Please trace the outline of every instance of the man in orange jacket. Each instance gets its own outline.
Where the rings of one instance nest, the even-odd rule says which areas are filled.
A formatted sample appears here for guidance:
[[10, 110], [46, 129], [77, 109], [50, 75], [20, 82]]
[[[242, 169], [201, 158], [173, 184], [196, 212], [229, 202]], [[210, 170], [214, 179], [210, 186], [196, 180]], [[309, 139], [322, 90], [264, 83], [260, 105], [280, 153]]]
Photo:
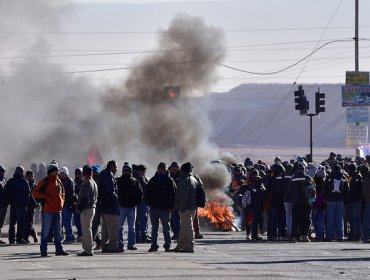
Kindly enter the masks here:
[[54, 234], [55, 256], [62, 256], [69, 255], [69, 253], [65, 252], [62, 245], [61, 222], [61, 213], [64, 205], [65, 193], [63, 185], [57, 176], [58, 174], [58, 165], [52, 162], [47, 169], [48, 176], [39, 182], [32, 192], [33, 196], [38, 199], [42, 200], [42, 218], [41, 241], [40, 249], [42, 257], [47, 257], [47, 246], [49, 230], [52, 228]]

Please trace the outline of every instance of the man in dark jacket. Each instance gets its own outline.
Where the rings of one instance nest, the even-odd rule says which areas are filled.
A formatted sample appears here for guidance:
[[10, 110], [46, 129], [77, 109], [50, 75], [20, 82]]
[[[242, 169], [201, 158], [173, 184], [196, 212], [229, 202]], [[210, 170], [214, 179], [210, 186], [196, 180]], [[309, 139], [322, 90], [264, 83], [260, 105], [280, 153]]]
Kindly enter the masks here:
[[363, 197], [362, 192], [363, 175], [357, 170], [357, 165], [353, 163], [349, 167], [349, 179], [348, 177], [349, 185], [349, 189], [347, 197], [348, 209], [349, 213], [348, 218], [349, 218], [350, 230], [348, 241], [360, 241], [361, 235], [361, 214]]
[[114, 176], [117, 171], [117, 163], [113, 160], [108, 162], [106, 169], [105, 169], [99, 173], [98, 198], [98, 203], [100, 207], [101, 211], [102, 233], [102, 253], [115, 253], [123, 251], [117, 247], [118, 237], [119, 213], [119, 209], [117, 191], [116, 181]]
[[136, 238], [136, 243], [151, 243], [150, 239], [148, 235], [148, 215], [149, 209], [146, 201], [147, 185], [149, 180], [146, 176], [146, 168], [143, 164], [139, 164], [136, 168], [136, 170], [133, 170], [133, 174], [134, 178], [138, 180], [143, 191], [143, 200], [137, 207], [137, 215], [135, 224]]
[[292, 177], [290, 187], [290, 192], [292, 196], [292, 238], [293, 242], [298, 240], [304, 242], [310, 242], [308, 235], [309, 229], [311, 222], [311, 207], [308, 202], [307, 195], [307, 188], [314, 185], [313, 179], [306, 175], [305, 170], [306, 167], [304, 163], [301, 162], [296, 165], [296, 171]]
[[[101, 236], [99, 232], [99, 228], [101, 217], [101, 212], [99, 206], [97, 202], [95, 209], [95, 212], [92, 223], [92, 230], [93, 240], [95, 241], [96, 245], [94, 249], [92, 250], [101, 250], [102, 247], [101, 242]], [[99, 165], [93, 165], [92, 167], [91, 165], [93, 172], [93, 179], [98, 186], [99, 184], [99, 177], [100, 169]]]
[[[5, 191], [6, 195], [10, 198], [10, 213], [9, 236], [9, 243], [14, 245], [15, 241], [19, 244], [25, 244], [24, 238], [25, 232], [26, 213], [28, 201], [30, 196], [30, 189], [27, 181], [25, 178], [25, 169], [21, 166], [17, 166], [13, 178], [8, 181], [5, 187]], [[17, 233], [15, 233], [15, 224], [17, 224]]]
[[34, 181], [34, 173], [31, 171], [27, 171], [26, 174], [26, 179], [28, 182], [31, 193], [28, 201], [27, 208], [26, 217], [24, 241], [29, 244], [29, 236], [33, 237], [35, 243], [39, 242], [38, 241], [37, 234], [34, 228], [34, 220], [35, 210], [38, 206], [38, 204], [32, 194], [33, 189], [37, 186], [36, 185]]
[[[171, 214], [171, 226], [173, 233], [173, 237], [170, 239], [174, 240], [178, 240], [179, 236], [180, 226], [180, 219], [179, 214], [177, 209], [174, 209]], [[180, 168], [177, 162], [172, 162], [169, 168], [170, 176], [175, 182], [177, 187], [178, 183], [182, 180], [182, 178], [180, 174]]]
[[[83, 181], [82, 169], [83, 168], [79, 167], [75, 169], [74, 191], [74, 199], [73, 197], [74, 203], [78, 200], [78, 196], [80, 191], [82, 187]], [[77, 242], [81, 242], [82, 240], [82, 230], [80, 217], [80, 213], [76, 212], [78, 211], [72, 211], [74, 212], [73, 215], [74, 223], [77, 229]]]
[[123, 226], [127, 217], [128, 229], [128, 241], [127, 250], [137, 250], [137, 247], [135, 247], [136, 241], [135, 223], [136, 215], [136, 207], [142, 202], [143, 196], [143, 192], [139, 182], [131, 175], [133, 171], [131, 165], [123, 165], [122, 176], [117, 180], [118, 198], [120, 214], [119, 225], [119, 235], [118, 246], [123, 252], [124, 247]]
[[183, 175], [183, 179], [178, 183], [177, 187], [175, 202], [175, 208], [178, 212], [180, 217], [180, 222], [181, 224], [178, 242], [177, 246], [171, 251], [176, 252], [183, 252], [194, 253], [194, 243], [193, 220], [197, 209], [196, 198], [196, 189], [199, 184], [198, 180], [191, 174], [192, 169], [192, 165], [188, 162], [181, 166], [181, 171]]
[[63, 207], [62, 216], [62, 223], [65, 230], [65, 237], [64, 242], [67, 243], [74, 243], [76, 240], [72, 230], [72, 219], [74, 211], [74, 197], [75, 193], [74, 182], [69, 176], [69, 171], [67, 167], [62, 167], [60, 170], [59, 176], [64, 187], [65, 191], [65, 202]]
[[170, 231], [170, 214], [174, 207], [176, 188], [175, 182], [173, 180], [170, 176], [165, 163], [161, 162], [158, 166], [157, 171], [154, 177], [152, 177], [148, 184], [147, 191], [147, 202], [150, 208], [150, 217], [152, 226], [151, 245], [149, 252], [157, 252], [159, 247], [157, 243], [159, 223], [159, 219], [161, 221], [163, 229], [163, 233], [165, 241], [164, 247], [166, 251], [170, 251], [171, 240]]
[[[1, 165], [0, 166], [0, 237], [1, 239], [1, 230], [4, 224], [7, 211], [7, 203], [5, 197], [4, 189], [7, 182], [5, 176], [5, 172], [6, 172], [5, 168]], [[0, 239], [0, 245], [1, 244], [6, 244], [6, 242]]]
[[338, 241], [343, 241], [344, 235], [344, 203], [346, 196], [348, 192], [348, 182], [343, 176], [342, 171], [340, 165], [334, 165], [332, 173], [328, 179], [325, 184], [324, 193], [325, 197], [327, 201], [327, 226], [326, 231], [327, 235], [327, 239], [331, 241], [336, 239]]

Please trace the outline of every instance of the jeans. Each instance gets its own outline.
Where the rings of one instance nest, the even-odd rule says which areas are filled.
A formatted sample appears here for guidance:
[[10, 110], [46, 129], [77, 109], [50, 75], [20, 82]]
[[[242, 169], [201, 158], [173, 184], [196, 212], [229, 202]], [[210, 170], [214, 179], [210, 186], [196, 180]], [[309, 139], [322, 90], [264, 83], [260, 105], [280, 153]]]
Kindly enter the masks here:
[[287, 235], [290, 236], [291, 236], [292, 230], [292, 202], [284, 202], [285, 214], [287, 230]]
[[75, 241], [75, 237], [73, 234], [72, 227], [72, 223], [73, 211], [68, 207], [64, 207], [62, 213], [62, 223], [65, 230], [65, 239], [68, 241]]
[[324, 209], [313, 209], [312, 212], [312, 221], [314, 228], [315, 232], [315, 236], [317, 240], [323, 240], [324, 238], [324, 230], [325, 220], [326, 210]]
[[61, 213], [42, 213], [42, 217], [41, 215], [42, 220], [41, 239], [40, 251], [43, 253], [47, 252], [48, 241], [49, 237], [49, 230], [52, 229], [54, 236], [54, 243], [56, 252], [60, 252], [63, 251], [62, 239], [61, 228]]
[[363, 240], [365, 240], [370, 239], [370, 202], [366, 202], [365, 205], [363, 216]]
[[350, 228], [349, 239], [355, 241], [359, 241], [361, 237], [361, 217], [362, 203], [360, 202], [350, 202], [348, 206], [349, 214], [349, 220]]
[[293, 204], [292, 209], [292, 237], [295, 238], [304, 237], [308, 237], [308, 234], [311, 222], [311, 208], [308, 204], [302, 203], [296, 203], [298, 204]]
[[6, 215], [7, 213], [7, 207], [0, 207], [0, 238], [1, 236], [1, 230], [4, 224]]
[[331, 240], [338, 239], [343, 239], [344, 235], [344, 224], [343, 220], [344, 212], [344, 205], [343, 201], [340, 201], [336, 202], [327, 202], [327, 239]]
[[155, 247], [159, 245], [157, 243], [158, 235], [159, 221], [161, 221], [163, 230], [163, 233], [165, 241], [164, 247], [166, 248], [170, 248], [171, 243], [170, 228], [170, 211], [166, 209], [162, 210], [156, 209], [151, 209], [150, 212], [150, 217], [152, 226], [151, 239], [151, 245]]
[[123, 249], [124, 245], [123, 229], [126, 218], [127, 218], [128, 228], [128, 247], [132, 247], [135, 245], [136, 241], [135, 225], [136, 213], [136, 207], [121, 207], [119, 208], [120, 212], [119, 222], [118, 241], [118, 247]]
[[74, 213], [73, 218], [74, 216], [74, 222], [77, 229], [77, 234], [78, 236], [82, 236], [82, 231], [80, 217], [80, 213]]
[[173, 210], [171, 214], [171, 226], [175, 240], [179, 238], [180, 226], [180, 218], [179, 214], [177, 210]]
[[137, 214], [135, 227], [136, 233], [136, 237], [138, 241], [141, 240], [146, 240], [148, 236], [148, 214], [149, 210], [147, 205], [146, 203], [142, 203], [137, 206]]
[[285, 231], [286, 221], [285, 214], [285, 210], [283, 206], [280, 207], [275, 207], [271, 208], [271, 212], [270, 219], [271, 217], [270, 225], [269, 229], [270, 227], [269, 237], [274, 238], [281, 237], [285, 237]]
[[[10, 211], [9, 235], [9, 243], [14, 243], [16, 239], [17, 242], [22, 242], [25, 234], [26, 216], [26, 207], [17, 207], [11, 206]], [[15, 232], [15, 224], [17, 224], [17, 232]]]

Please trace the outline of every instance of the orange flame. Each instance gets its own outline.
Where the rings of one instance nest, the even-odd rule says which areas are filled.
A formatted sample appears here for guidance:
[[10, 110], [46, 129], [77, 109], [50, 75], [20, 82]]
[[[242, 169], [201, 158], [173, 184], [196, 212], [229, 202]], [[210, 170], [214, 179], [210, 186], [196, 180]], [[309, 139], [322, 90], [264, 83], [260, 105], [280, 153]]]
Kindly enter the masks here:
[[212, 225], [213, 224], [218, 230], [228, 231], [232, 231], [234, 227], [235, 229], [234, 222], [234, 216], [231, 207], [227, 206], [221, 206], [216, 202], [207, 202], [206, 207], [204, 208], [199, 208], [198, 210], [198, 214], [200, 217], [204, 217], [208, 219]]

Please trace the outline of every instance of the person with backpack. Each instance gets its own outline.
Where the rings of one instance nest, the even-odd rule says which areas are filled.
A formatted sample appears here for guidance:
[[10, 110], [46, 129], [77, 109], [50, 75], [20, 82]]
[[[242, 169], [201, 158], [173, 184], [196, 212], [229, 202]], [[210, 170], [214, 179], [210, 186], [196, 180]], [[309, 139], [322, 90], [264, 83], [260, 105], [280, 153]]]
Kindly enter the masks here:
[[332, 241], [336, 240], [340, 242], [344, 240], [344, 204], [346, 196], [348, 192], [348, 181], [343, 177], [341, 166], [337, 164], [333, 166], [332, 172], [325, 184], [325, 196], [327, 203], [327, 226], [326, 231], [327, 235], [326, 237], [328, 241]]
[[[5, 220], [5, 219], [7, 212], [7, 205], [8, 207], [6, 200], [4, 190], [7, 181], [5, 177], [5, 173], [6, 171], [3, 165], [0, 165], [0, 237], [1, 239], [1, 231], [3, 227]], [[0, 239], [0, 245], [1, 244], [6, 244], [6, 242]]]
[[[17, 244], [24, 244], [27, 242], [24, 240], [26, 225], [26, 221], [27, 207], [30, 195], [30, 188], [28, 183], [25, 177], [25, 171], [22, 166], [18, 166], [15, 170], [14, 176], [7, 183], [4, 191], [9, 200], [10, 206], [9, 240], [9, 244], [13, 244], [17, 241]], [[15, 230], [15, 226], [17, 223], [17, 230]]]
[[132, 175], [133, 171], [131, 165], [124, 165], [122, 171], [122, 175], [117, 181], [118, 198], [120, 214], [119, 223], [119, 235], [118, 246], [123, 252], [124, 246], [123, 228], [126, 219], [127, 219], [128, 229], [128, 239], [127, 250], [137, 250], [137, 247], [135, 247], [136, 241], [135, 223], [136, 217], [136, 207], [142, 202], [143, 196], [143, 191], [141, 187], [139, 182]]
[[180, 224], [181, 224], [178, 242], [177, 246], [171, 251], [175, 252], [194, 253], [194, 242], [193, 221], [197, 208], [197, 188], [200, 183], [198, 181], [192, 174], [192, 166], [189, 161], [181, 166], [180, 170], [182, 174], [182, 180], [178, 183], [178, 187], [176, 192], [175, 203], [175, 208], [178, 212], [180, 217]]
[[158, 251], [158, 238], [159, 220], [162, 223], [163, 233], [165, 241], [164, 248], [166, 252], [170, 251], [171, 242], [170, 227], [170, 216], [171, 212], [174, 208], [176, 189], [176, 185], [173, 179], [171, 178], [167, 169], [167, 165], [163, 162], [160, 162], [157, 168], [157, 172], [150, 180], [147, 187], [147, 203], [150, 208], [150, 218], [152, 226], [151, 239], [151, 246], [148, 252], [154, 252]]
[[62, 242], [61, 223], [61, 213], [63, 209], [65, 196], [64, 187], [58, 177], [58, 173], [59, 167], [55, 164], [51, 163], [47, 169], [48, 176], [39, 182], [33, 190], [32, 194], [34, 197], [42, 200], [42, 219], [41, 240], [40, 249], [42, 257], [48, 257], [48, 252], [47, 254], [49, 230], [52, 229], [54, 234], [55, 256], [65, 256], [70, 254], [64, 251]]

